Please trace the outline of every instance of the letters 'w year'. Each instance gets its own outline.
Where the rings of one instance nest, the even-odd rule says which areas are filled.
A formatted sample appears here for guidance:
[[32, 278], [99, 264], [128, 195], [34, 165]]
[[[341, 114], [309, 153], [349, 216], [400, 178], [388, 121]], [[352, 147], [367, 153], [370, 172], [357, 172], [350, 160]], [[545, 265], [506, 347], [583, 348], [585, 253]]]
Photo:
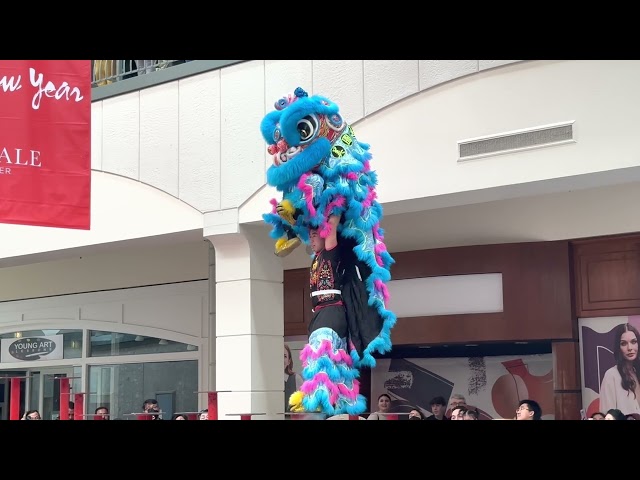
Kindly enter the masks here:
[[69, 84], [65, 80], [58, 88], [54, 83], [49, 81], [43, 86], [45, 82], [44, 77], [42, 73], [36, 75], [36, 72], [34, 68], [29, 68], [30, 78], [30, 84], [39, 90], [34, 94], [32, 101], [32, 109], [38, 110], [40, 106], [43, 93], [46, 97], [58, 100], [64, 99], [68, 101], [73, 98], [75, 102], [79, 102], [84, 98], [81, 93], [78, 87], [71, 88]]

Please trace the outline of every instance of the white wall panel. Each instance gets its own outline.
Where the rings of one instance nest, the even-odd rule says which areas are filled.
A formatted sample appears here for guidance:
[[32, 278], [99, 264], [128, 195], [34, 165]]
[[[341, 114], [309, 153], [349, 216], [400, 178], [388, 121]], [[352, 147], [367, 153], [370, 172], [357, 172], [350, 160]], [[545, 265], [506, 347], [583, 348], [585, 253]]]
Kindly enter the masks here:
[[457, 78], [478, 72], [478, 60], [420, 60], [419, 70], [420, 82], [420, 91]]
[[134, 92], [102, 100], [103, 118], [102, 129], [103, 133], [102, 148], [102, 170], [108, 172], [138, 180], [139, 174], [140, 128], [140, 108], [139, 100], [140, 92]]
[[419, 91], [419, 60], [364, 60], [364, 115], [368, 115], [382, 108]]
[[91, 168], [94, 170], [102, 170], [102, 145], [103, 139], [102, 116], [103, 112], [102, 107], [102, 101], [100, 101], [91, 103]]
[[392, 280], [388, 285], [390, 297], [388, 308], [394, 312], [397, 317], [414, 317], [442, 315], [488, 313], [503, 312], [503, 296], [502, 273], [488, 274], [454, 275], [400, 280]]
[[[136, 331], [143, 335], [148, 331], [148, 336], [153, 336], [165, 330], [169, 334], [186, 335], [199, 338], [203, 322], [208, 322], [208, 314], [202, 309], [203, 301], [208, 295], [208, 281], [193, 282], [69, 295], [0, 303], [0, 320], [4, 325], [3, 329], [54, 328], [88, 328], [129, 332]], [[122, 311], [125, 311], [125, 324], [117, 325]], [[78, 322], [83, 311], [82, 322]], [[5, 320], [13, 320], [10, 325]], [[24, 322], [19, 321], [24, 316]]]
[[178, 160], [179, 124], [178, 119], [179, 107], [179, 82], [172, 82], [145, 89], [140, 91], [140, 180], [161, 190], [173, 196], [178, 197]]
[[203, 212], [220, 209], [221, 201], [221, 129], [220, 70], [179, 80], [179, 193], [182, 200]]
[[265, 113], [264, 66], [264, 61], [252, 61], [226, 68], [221, 73], [221, 110], [222, 114], [221, 135], [221, 209], [239, 206], [265, 183], [265, 145], [258, 129], [259, 124]]
[[478, 60], [478, 65], [480, 71], [498, 67], [500, 66], [522, 61], [523, 60]]
[[313, 60], [313, 83], [314, 89], [313, 94], [319, 94], [328, 98], [337, 104], [344, 119], [352, 124], [364, 117], [364, 60]]

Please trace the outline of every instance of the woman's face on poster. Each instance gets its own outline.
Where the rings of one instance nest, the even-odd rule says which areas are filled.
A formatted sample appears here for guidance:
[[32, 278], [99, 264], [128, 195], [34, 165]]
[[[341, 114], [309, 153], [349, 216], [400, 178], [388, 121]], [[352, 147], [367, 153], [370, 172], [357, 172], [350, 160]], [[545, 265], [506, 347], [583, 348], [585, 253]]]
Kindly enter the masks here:
[[637, 359], [638, 351], [638, 340], [634, 332], [628, 331], [623, 333], [620, 339], [620, 346], [621, 352], [624, 358], [628, 361], [634, 361]]
[[284, 348], [284, 367], [285, 369], [290, 365], [291, 359], [288, 352], [286, 348]]

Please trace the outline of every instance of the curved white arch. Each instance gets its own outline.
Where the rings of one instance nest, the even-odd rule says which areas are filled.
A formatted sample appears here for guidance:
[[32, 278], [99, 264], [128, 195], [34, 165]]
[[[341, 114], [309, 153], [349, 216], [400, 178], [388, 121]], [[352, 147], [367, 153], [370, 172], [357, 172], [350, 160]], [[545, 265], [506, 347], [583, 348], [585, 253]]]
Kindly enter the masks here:
[[106, 321], [86, 320], [79, 322], [66, 319], [55, 322], [54, 318], [36, 322], [23, 323], [18, 326], [14, 323], [0, 328], [0, 335], [20, 331], [49, 330], [53, 328], [64, 330], [83, 330], [83, 329], [145, 336], [198, 346], [201, 349], [203, 338], [160, 328], [133, 325], [116, 323]]
[[[464, 77], [399, 100], [353, 123], [357, 139], [372, 144], [373, 167], [382, 180], [378, 188], [378, 199], [386, 208], [386, 214], [392, 214], [559, 192], [629, 182], [631, 177], [626, 169], [640, 166], [636, 152], [635, 133], [640, 123], [632, 110], [640, 99], [636, 86], [640, 77], [640, 61], [562, 61], [554, 60], [517, 63]], [[457, 142], [575, 120], [575, 143], [555, 147], [518, 151], [462, 163], [458, 161]], [[240, 209], [240, 222], [260, 221], [260, 214], [269, 210], [268, 200], [276, 191], [263, 185]], [[611, 172], [607, 178], [602, 178], [605, 172]]]
[[[637, 154], [636, 133], [640, 128], [640, 121], [634, 110], [639, 101], [640, 61], [574, 61], [553, 60], [522, 62], [452, 80], [396, 101], [353, 123], [357, 138], [371, 144], [372, 166], [379, 175], [378, 198], [384, 209], [389, 251], [400, 251], [476, 244], [567, 239], [638, 231], [633, 211], [640, 181], [640, 160]], [[458, 161], [458, 142], [539, 128], [565, 122], [573, 122], [573, 142], [543, 148], [516, 150], [472, 160]], [[239, 222], [263, 224], [261, 215], [270, 210], [269, 198], [282, 198], [272, 187], [262, 186], [239, 209]], [[307, 264], [308, 258], [301, 249], [285, 260], [286, 268], [298, 268]]]
[[5, 326], [0, 329], [0, 335], [20, 331], [46, 330], [55, 327], [61, 329], [82, 330], [84, 339], [86, 340], [85, 330], [92, 330], [139, 335], [168, 340], [198, 346], [198, 350], [190, 351], [140, 354], [132, 355], [120, 355], [91, 357], [86, 355], [87, 350], [83, 347], [84, 354], [80, 357], [57, 360], [40, 360], [34, 364], [26, 365], [22, 363], [0, 363], [1, 370], [23, 370], [30, 367], [40, 368], [80, 366], [84, 369], [87, 365], [160, 362], [193, 360], [200, 361], [206, 339], [196, 337], [156, 328], [135, 326], [97, 321], [83, 321], [81, 326], [76, 322], [71, 322], [67, 319], [51, 324], [52, 318], [47, 321], [42, 321], [18, 325]]
[[178, 199], [158, 189], [131, 179], [98, 171], [92, 171], [91, 208], [91, 230], [76, 230], [33, 226], [0, 224], [0, 236], [2, 243], [0, 250], [0, 260], [11, 258], [103, 244], [196, 231], [202, 232], [203, 220], [202, 213]]

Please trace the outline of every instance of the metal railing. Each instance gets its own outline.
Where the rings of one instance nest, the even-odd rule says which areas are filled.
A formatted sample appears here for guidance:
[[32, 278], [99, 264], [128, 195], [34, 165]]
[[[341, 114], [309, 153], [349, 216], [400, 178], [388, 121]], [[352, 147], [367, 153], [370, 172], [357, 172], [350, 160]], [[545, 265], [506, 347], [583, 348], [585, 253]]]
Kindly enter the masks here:
[[92, 60], [92, 67], [91, 71], [92, 77], [92, 101], [98, 101], [156, 86], [164, 83], [173, 82], [194, 75], [216, 70], [247, 61], [248, 60], [153, 60], [149, 61], [123, 60]]
[[92, 60], [92, 87], [97, 87], [109, 85], [119, 81], [151, 73], [190, 61], [188, 60]]

